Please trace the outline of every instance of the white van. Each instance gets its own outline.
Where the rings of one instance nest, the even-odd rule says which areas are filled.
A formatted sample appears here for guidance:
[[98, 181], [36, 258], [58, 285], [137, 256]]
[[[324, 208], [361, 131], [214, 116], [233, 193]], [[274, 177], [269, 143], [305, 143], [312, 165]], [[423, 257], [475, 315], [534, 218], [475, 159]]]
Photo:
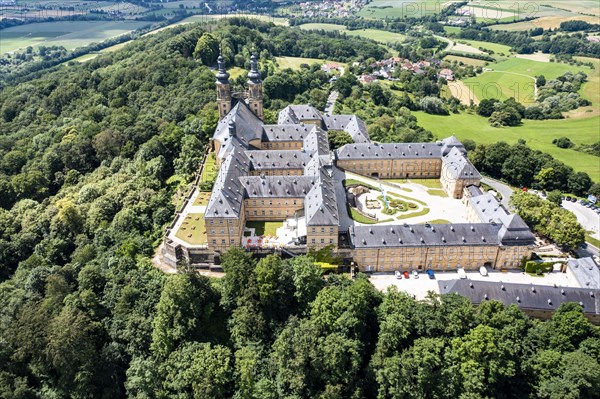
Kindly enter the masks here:
[[457, 271], [458, 274], [460, 279], [466, 279], [467, 277], [465, 270], [462, 268], [458, 268]]
[[483, 276], [488, 276], [488, 271], [486, 267], [485, 266], [481, 266], [479, 269], [480, 274]]

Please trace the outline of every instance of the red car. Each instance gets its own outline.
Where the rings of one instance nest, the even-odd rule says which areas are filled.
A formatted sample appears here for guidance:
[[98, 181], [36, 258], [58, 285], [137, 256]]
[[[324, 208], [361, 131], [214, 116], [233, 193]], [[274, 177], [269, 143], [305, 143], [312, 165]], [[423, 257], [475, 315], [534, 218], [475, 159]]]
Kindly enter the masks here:
[[404, 271], [403, 274], [403, 275], [405, 279], [409, 279], [409, 275], [408, 271]]

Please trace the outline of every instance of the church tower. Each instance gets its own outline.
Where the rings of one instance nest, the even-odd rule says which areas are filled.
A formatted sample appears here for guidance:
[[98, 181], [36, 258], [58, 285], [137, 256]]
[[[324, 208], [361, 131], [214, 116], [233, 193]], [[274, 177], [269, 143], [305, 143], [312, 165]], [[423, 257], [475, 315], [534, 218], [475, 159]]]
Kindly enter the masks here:
[[230, 111], [232, 107], [231, 86], [229, 80], [229, 73], [225, 69], [225, 63], [222, 55], [219, 55], [218, 60], [218, 71], [216, 76], [217, 80], [216, 79], [217, 100], [219, 115], [219, 120], [225, 117]]
[[252, 53], [251, 60], [251, 65], [250, 70], [248, 74], [248, 104], [250, 109], [259, 119], [263, 120], [263, 99], [262, 82], [260, 73], [258, 70], [258, 64], [256, 55]]

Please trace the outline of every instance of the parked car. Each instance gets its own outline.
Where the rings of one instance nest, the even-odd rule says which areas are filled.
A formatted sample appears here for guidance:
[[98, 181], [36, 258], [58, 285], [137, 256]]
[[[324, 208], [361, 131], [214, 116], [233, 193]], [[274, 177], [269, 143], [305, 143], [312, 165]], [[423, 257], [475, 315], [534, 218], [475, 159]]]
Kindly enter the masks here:
[[542, 190], [541, 192], [541, 196], [544, 197], [546, 197], [546, 192]]
[[462, 268], [458, 268], [457, 271], [458, 274], [460, 279], [466, 279], [467, 277], [465, 270]]
[[479, 269], [480, 274], [483, 276], [488, 276], [488, 271], [486, 267], [485, 266], [481, 266]]
[[571, 200], [571, 202], [576, 202], [577, 200], [577, 198], [576, 197], [572, 197]]
[[404, 271], [403, 274], [403, 275], [405, 279], [409, 279], [409, 275], [408, 271]]
[[395, 274], [395, 278], [397, 279], [401, 279], [402, 277], [402, 275], [400, 271], [397, 270], [393, 273]]
[[418, 271], [417, 270], [413, 270], [411, 274], [413, 275], [411, 276], [415, 279], [418, 279], [419, 277]]
[[434, 271], [430, 269], [429, 270], [428, 268], [427, 273], [430, 279], [434, 279], [435, 277]]
[[571, 201], [572, 197], [571, 196], [567, 196], [565, 197], [567, 201]]

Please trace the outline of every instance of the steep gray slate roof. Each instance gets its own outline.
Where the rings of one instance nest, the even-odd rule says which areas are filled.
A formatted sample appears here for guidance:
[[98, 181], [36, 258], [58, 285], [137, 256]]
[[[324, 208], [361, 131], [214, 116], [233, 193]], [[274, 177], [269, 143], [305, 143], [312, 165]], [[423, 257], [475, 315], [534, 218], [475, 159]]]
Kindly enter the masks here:
[[339, 219], [335, 191], [332, 178], [325, 171], [321, 170], [318, 183], [313, 188], [305, 198], [305, 211], [306, 221], [308, 226], [339, 226]]
[[244, 190], [239, 180], [239, 176], [248, 175], [249, 162], [244, 153], [232, 151], [222, 163], [214, 185], [210, 199], [205, 212], [205, 218], [215, 217], [232, 218], [239, 218], [244, 196]]
[[442, 157], [442, 163], [447, 166], [447, 169], [452, 178], [459, 179], [457, 178], [468, 179], [481, 179], [481, 176], [477, 170], [460, 150], [458, 147], [453, 147], [447, 154]]
[[441, 144], [433, 143], [389, 143], [385, 144], [371, 143], [357, 143], [353, 144], [347, 144], [336, 150], [336, 159], [341, 160], [366, 159], [427, 159], [440, 158], [441, 154]]
[[433, 245], [460, 246], [470, 245], [477, 246], [495, 246], [499, 245], [498, 232], [501, 226], [489, 224], [477, 223], [475, 224], [443, 224], [421, 225], [388, 225], [354, 226], [350, 232], [350, 239], [355, 248], [402, 247], [427, 246]]
[[501, 218], [502, 226], [498, 234], [499, 239], [503, 245], [533, 245], [535, 242], [535, 237], [521, 217], [516, 214], [510, 214]]
[[298, 150], [248, 150], [244, 152], [250, 162], [250, 170], [283, 169], [304, 169], [311, 158], [308, 153]]
[[369, 137], [366, 125], [361, 119], [354, 115], [326, 115], [322, 117], [327, 130], [343, 130], [351, 136], [355, 143], [369, 143]]
[[285, 124], [281, 125], [263, 125], [263, 141], [273, 142], [290, 141], [303, 141], [306, 136], [312, 127], [312, 125], [296, 124]]
[[514, 304], [524, 309], [554, 311], [563, 303], [576, 302], [583, 306], [583, 312], [590, 314], [600, 314], [600, 290], [582, 288], [558, 287], [538, 285], [466, 280], [461, 280], [452, 280], [438, 281], [441, 294], [456, 293], [468, 298], [473, 304], [477, 305], [488, 300], [497, 300], [506, 305]]
[[[480, 195], [470, 197], [468, 200], [470, 204], [476, 212], [482, 222], [485, 223], [491, 222], [502, 223], [504, 217], [505, 218], [510, 214], [502, 205], [495, 196], [490, 193], [481, 194], [481, 192], [478, 188]], [[477, 186], [468, 186], [470, 193], [472, 188]]]
[[465, 149], [463, 144], [453, 135], [443, 140], [442, 141], [442, 156], [447, 155], [453, 147], [454, 148], [458, 148], [458, 150], [462, 153], [466, 155], [466, 149]]
[[250, 140], [261, 139], [263, 131], [263, 122], [257, 117], [252, 112], [243, 101], [239, 101], [232, 109], [218, 124], [214, 134], [212, 138], [222, 143], [224, 143], [230, 139], [230, 126], [233, 126], [235, 131], [235, 135], [246, 148], [248, 148]]
[[318, 127], [314, 126], [304, 140], [303, 146], [304, 150], [314, 155], [318, 156], [322, 165], [330, 165], [332, 162], [327, 133]]
[[287, 197], [294, 198], [304, 198], [318, 183], [318, 179], [313, 176], [246, 176], [239, 178], [241, 185], [244, 189], [246, 198], [283, 198]]
[[471, 185], [467, 187], [467, 190], [471, 196], [472, 197], [476, 197], [484, 194], [480, 187], [473, 185]]
[[585, 257], [587, 258], [574, 259], [568, 261], [568, 267], [575, 277], [580, 286], [585, 288], [600, 289], [600, 270], [591, 257]]
[[309, 105], [289, 105], [281, 111], [278, 116], [278, 124], [294, 124], [298, 123], [303, 120], [316, 120], [314, 119], [323, 120], [321, 113], [315, 108]]

